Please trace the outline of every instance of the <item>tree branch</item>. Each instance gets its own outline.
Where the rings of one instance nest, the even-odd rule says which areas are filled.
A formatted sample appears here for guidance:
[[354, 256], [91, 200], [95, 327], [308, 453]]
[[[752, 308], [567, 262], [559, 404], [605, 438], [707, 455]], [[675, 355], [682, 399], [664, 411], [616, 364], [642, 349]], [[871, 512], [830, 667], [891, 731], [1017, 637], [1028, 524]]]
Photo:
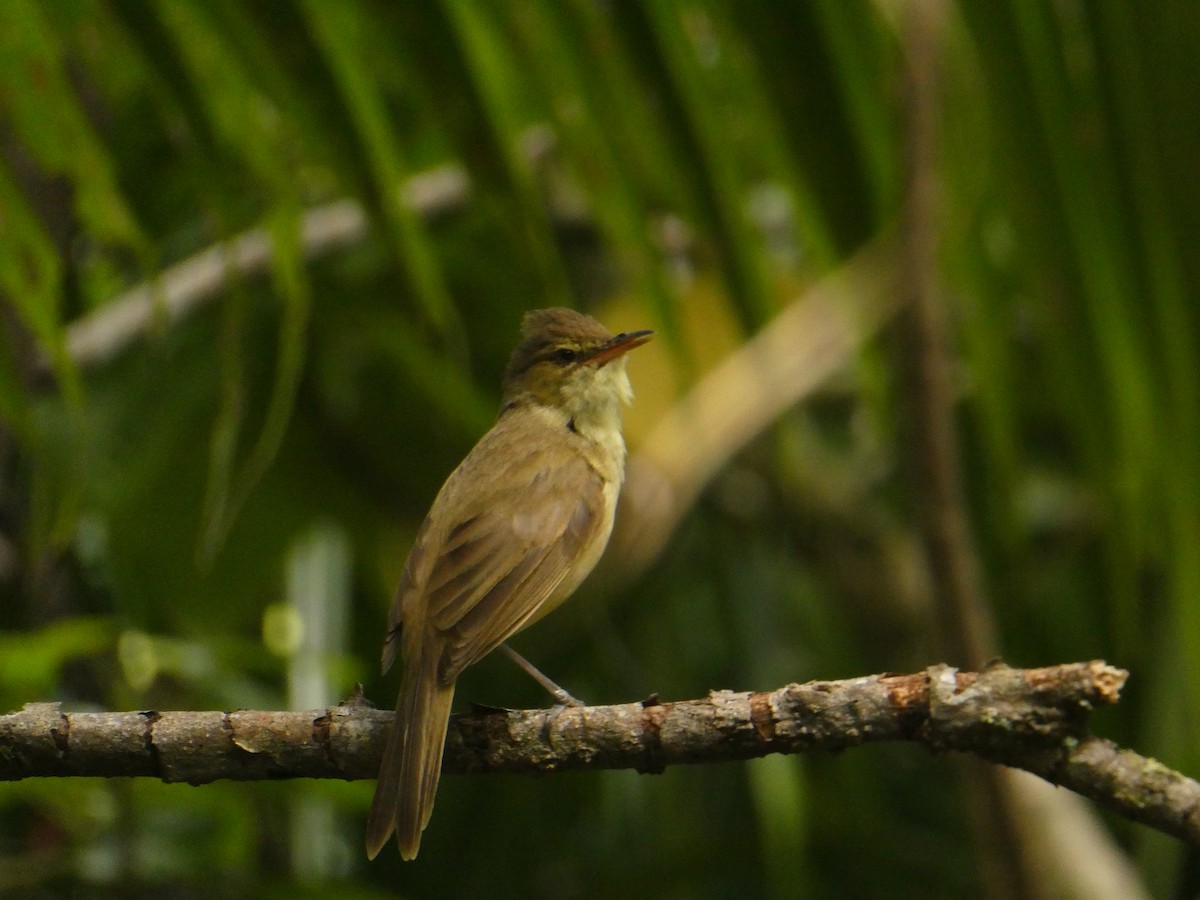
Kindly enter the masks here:
[[616, 523], [606, 560], [620, 560], [620, 578], [625, 581], [646, 568], [657, 558], [699, 496], [728, 461], [781, 416], [838, 372], [899, 308], [900, 268], [895, 239], [888, 233], [876, 239], [835, 270], [805, 290], [759, 332], [723, 359], [661, 417], [630, 458]]
[[[643, 772], [661, 772], [667, 765], [749, 759], [770, 754], [842, 749], [882, 741], [910, 741], [937, 751], [956, 750], [1027, 771], [1086, 796], [1120, 814], [1200, 847], [1200, 783], [1085, 731], [1093, 707], [1115, 703], [1128, 673], [1096, 661], [1025, 670], [994, 664], [974, 674], [938, 664], [921, 673], [791, 685], [766, 693], [714, 691], [703, 699], [662, 704], [655, 698], [632, 704], [547, 710], [517, 711], [480, 707], [452, 719], [443, 769], [449, 774], [484, 773], [546, 774], [563, 771], [631, 768]], [[179, 712], [63, 713], [58, 703], [27, 704], [21, 711], [0, 716], [0, 782], [47, 776], [141, 776], [197, 785], [222, 779], [257, 780], [305, 777], [349, 779], [374, 778], [392, 714], [356, 700], [325, 710], [298, 712]]]
[[[267, 272], [273, 252], [273, 239], [265, 228], [254, 228], [211, 246], [165, 269], [151, 280], [135, 286], [67, 327], [66, 350], [76, 365], [84, 369], [105, 364], [147, 334], [176, 323], [226, 291], [231, 279]], [[362, 241], [368, 226], [366, 214], [356, 201], [340, 200], [303, 212], [300, 223], [300, 242], [307, 257], [315, 258]], [[401, 193], [403, 202], [429, 220], [463, 206], [472, 190], [466, 173], [457, 167], [448, 165], [424, 172], [407, 181]], [[37, 361], [39, 374], [48, 375], [53, 366], [47, 356]]]

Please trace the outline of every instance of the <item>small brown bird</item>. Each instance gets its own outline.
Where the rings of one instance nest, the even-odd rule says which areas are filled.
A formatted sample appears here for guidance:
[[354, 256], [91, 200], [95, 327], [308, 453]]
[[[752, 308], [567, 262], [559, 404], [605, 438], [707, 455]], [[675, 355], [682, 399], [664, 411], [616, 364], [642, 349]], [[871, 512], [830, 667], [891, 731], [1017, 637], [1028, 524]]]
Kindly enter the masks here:
[[522, 338], [506, 366], [500, 417], [445, 482], [418, 533], [389, 614], [382, 659], [385, 673], [399, 652], [403, 660], [402, 683], [367, 825], [366, 849], [373, 859], [394, 831], [403, 859], [414, 859], [434, 804], [455, 682], [461, 672], [566, 600], [593, 569], [608, 542], [627, 454], [621, 431], [621, 404], [633, 399], [624, 354], [650, 340], [650, 330], [613, 335], [593, 318], [566, 308], [529, 311], [522, 322]]

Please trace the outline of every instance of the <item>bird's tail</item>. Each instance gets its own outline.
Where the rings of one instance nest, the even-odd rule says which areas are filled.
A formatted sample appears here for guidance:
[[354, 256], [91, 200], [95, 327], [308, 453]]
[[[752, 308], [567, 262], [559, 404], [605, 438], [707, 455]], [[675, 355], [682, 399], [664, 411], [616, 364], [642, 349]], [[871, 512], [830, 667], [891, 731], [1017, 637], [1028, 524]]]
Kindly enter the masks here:
[[367, 826], [366, 845], [368, 857], [374, 859], [394, 830], [402, 858], [408, 860], [416, 857], [423, 831], [431, 815], [439, 779], [445, 739], [455, 685], [443, 686], [438, 682], [437, 655], [426, 648], [418, 659], [406, 662], [396, 713], [383, 758]]

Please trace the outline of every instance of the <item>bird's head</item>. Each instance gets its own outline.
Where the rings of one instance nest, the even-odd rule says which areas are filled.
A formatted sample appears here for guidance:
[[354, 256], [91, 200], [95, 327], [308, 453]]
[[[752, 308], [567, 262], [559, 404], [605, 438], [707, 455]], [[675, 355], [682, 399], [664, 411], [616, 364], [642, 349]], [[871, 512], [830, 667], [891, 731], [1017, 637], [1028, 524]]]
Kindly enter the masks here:
[[566, 308], [532, 310], [525, 315], [522, 325], [522, 339], [511, 356], [504, 377], [504, 407], [532, 403], [562, 412], [567, 420], [607, 418], [617, 413], [620, 403], [632, 400], [632, 390], [625, 368], [626, 352], [647, 342], [654, 332], [647, 330], [614, 335], [592, 317]]

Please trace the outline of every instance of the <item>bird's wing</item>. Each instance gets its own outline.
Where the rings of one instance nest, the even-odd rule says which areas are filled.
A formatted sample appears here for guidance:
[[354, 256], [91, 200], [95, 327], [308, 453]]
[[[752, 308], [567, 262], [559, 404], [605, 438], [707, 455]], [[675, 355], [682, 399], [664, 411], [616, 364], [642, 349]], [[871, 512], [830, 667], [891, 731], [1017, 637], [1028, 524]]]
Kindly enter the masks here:
[[430, 566], [427, 551], [429, 540], [431, 517], [427, 516], [418, 531], [404, 569], [401, 580], [388, 612], [387, 627], [382, 653], [382, 671], [385, 675], [390, 669], [400, 651], [403, 634], [403, 623], [406, 611], [411, 608], [417, 586], [427, 578]]
[[[443, 647], [438, 677], [445, 683], [452, 682], [466, 666], [471, 665], [544, 613], [576, 586], [598, 556], [612, 522], [605, 509], [605, 482], [581, 452], [555, 454], [552, 464], [547, 461], [542, 440], [497, 426], [472, 452], [446, 483], [429, 517], [444, 520], [446, 527], [434, 531], [423, 526], [398, 595], [396, 618], [406, 627], [419, 616], [424, 627], [438, 633]], [[486, 460], [504, 459], [504, 466], [488, 473]], [[453, 523], [439, 512], [454, 510]], [[580, 559], [589, 559], [582, 572], [577, 564]]]

